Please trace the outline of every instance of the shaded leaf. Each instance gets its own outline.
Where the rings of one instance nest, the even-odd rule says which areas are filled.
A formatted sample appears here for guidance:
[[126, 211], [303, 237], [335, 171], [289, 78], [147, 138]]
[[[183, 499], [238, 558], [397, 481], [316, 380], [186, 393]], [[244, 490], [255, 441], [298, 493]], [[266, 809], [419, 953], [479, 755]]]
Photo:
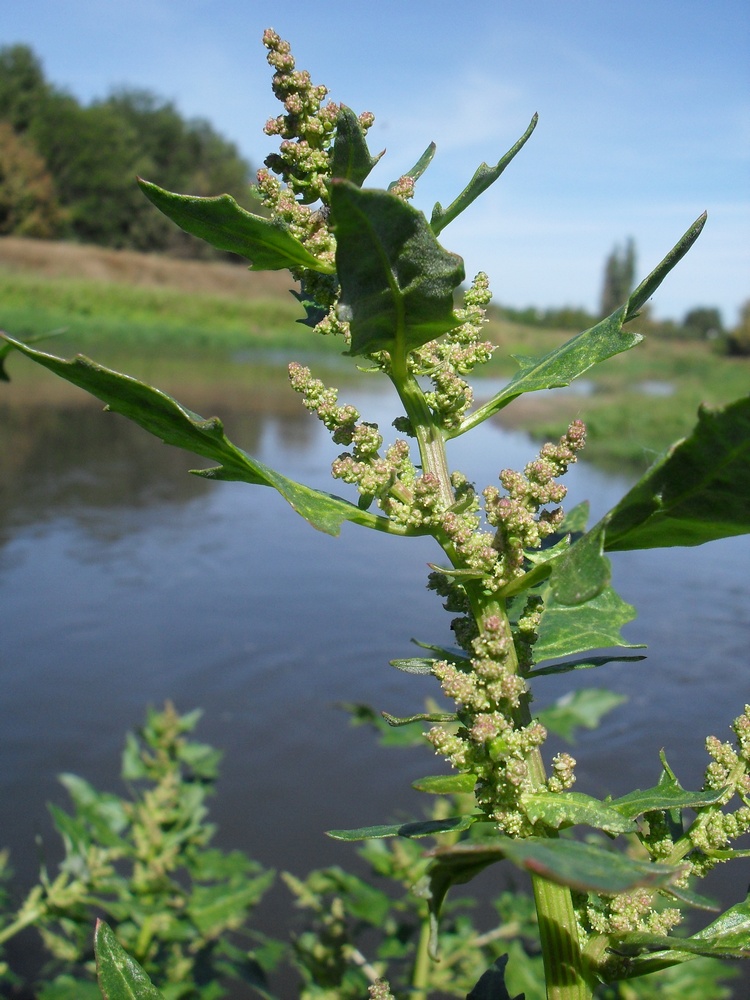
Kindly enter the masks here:
[[460, 832], [467, 829], [476, 821], [477, 817], [470, 815], [439, 820], [430, 820], [397, 824], [385, 824], [347, 830], [337, 830], [327, 831], [327, 835], [334, 839], [348, 841], [356, 841], [368, 839], [377, 839], [395, 836], [400, 836], [412, 839], [436, 835], [449, 832]]
[[361, 510], [354, 504], [335, 496], [318, 491], [289, 479], [252, 458], [234, 445], [225, 436], [219, 418], [204, 419], [188, 410], [166, 394], [135, 379], [100, 366], [81, 356], [69, 361], [35, 351], [19, 341], [10, 340], [12, 345], [34, 361], [107, 403], [108, 408], [125, 416], [165, 442], [222, 464], [217, 468], [195, 471], [199, 476], [219, 480], [237, 481], [274, 487], [296, 511], [314, 527], [329, 534], [338, 535], [343, 522], [350, 521], [369, 527], [397, 533], [403, 532], [385, 518]]
[[535, 668], [525, 675], [530, 678], [598, 667], [613, 662], [638, 662], [646, 659], [645, 655], [621, 656], [604, 656], [590, 656], [579, 659], [550, 664], [546, 666]]
[[355, 113], [348, 106], [341, 105], [336, 124], [336, 133], [332, 152], [331, 177], [347, 180], [360, 187], [382, 155], [373, 157], [369, 152], [364, 131]]
[[452, 203], [445, 209], [438, 202], [434, 206], [430, 222], [430, 226], [435, 235], [439, 234], [448, 224], [460, 214], [497, 179], [530, 137], [538, 122], [538, 115], [534, 114], [524, 134], [498, 162], [495, 166], [491, 167], [486, 163], [482, 163], [475, 173], [466, 187]]
[[550, 707], [539, 712], [536, 717], [547, 729], [561, 736], [570, 742], [574, 742], [574, 735], [577, 728], [596, 729], [600, 723], [602, 717], [627, 699], [626, 697], [605, 689], [588, 688], [566, 694]]
[[566, 839], [531, 838], [517, 839], [498, 837], [492, 841], [479, 844], [460, 843], [451, 847], [437, 848], [430, 852], [439, 863], [449, 860], [461, 870], [462, 862], [468, 865], [473, 857], [485, 865], [504, 858], [530, 873], [582, 892], [593, 892], [605, 894], [619, 894], [641, 886], [651, 888], [667, 887], [684, 873], [684, 868], [636, 860], [616, 851], [610, 851], [593, 845]]
[[411, 784], [414, 789], [431, 794], [463, 794], [472, 792], [476, 783], [476, 777], [468, 773], [454, 773], [446, 775], [433, 776], [415, 780]]
[[707, 218], [705, 211], [691, 226], [665, 257], [657, 266], [638, 286], [630, 295], [626, 309], [626, 322], [635, 317], [639, 310], [654, 293], [667, 275], [689, 250], [700, 234]]
[[472, 990], [467, 996], [466, 1000], [525, 1000], [525, 994], [520, 994], [511, 999], [505, 984], [505, 970], [508, 962], [509, 956], [505, 954], [496, 959], [492, 966], [482, 975]]
[[214, 197], [198, 197], [169, 192], [139, 177], [138, 183], [147, 198], [164, 214], [185, 231], [207, 242], [216, 249], [237, 254], [251, 262], [250, 271], [277, 270], [292, 268], [307, 268], [324, 273], [334, 273], [333, 265], [314, 256], [292, 235], [285, 223], [253, 214], [240, 207], [232, 197], [226, 194]]
[[129, 956], [119, 944], [113, 932], [104, 921], [98, 920], [96, 924], [95, 939], [95, 948], [98, 983], [105, 1000], [164, 1000], [163, 995], [153, 985], [149, 977], [137, 962]]
[[398, 357], [454, 328], [458, 322], [453, 309], [453, 291], [464, 278], [463, 263], [459, 257], [446, 251], [439, 245], [421, 212], [397, 197], [381, 190], [362, 190], [347, 181], [334, 180], [331, 185], [332, 222], [337, 241], [337, 270], [341, 286], [342, 315], [350, 322], [352, 339], [350, 353], [355, 356], [385, 350]]
[[531, 823], [541, 822], [554, 829], [558, 829], [578, 825], [585, 825], [613, 834], [633, 832], [637, 829], [637, 825], [613, 808], [590, 796], [575, 792], [536, 792], [522, 796], [522, 805]]
[[605, 587], [596, 597], [582, 605], [574, 606], [557, 603], [552, 595], [545, 594], [545, 604], [537, 631], [539, 637], [533, 648], [535, 659], [540, 661], [572, 655], [594, 649], [615, 646], [630, 648], [640, 648], [635, 644], [624, 642], [619, 629], [636, 617], [635, 609], [620, 598], [611, 587]]
[[643, 477], [601, 521], [605, 531], [605, 550], [613, 551], [669, 546], [692, 546], [716, 539], [750, 532], [750, 400], [750, 395], [715, 411], [700, 407], [698, 422], [690, 435], [677, 443], [647, 471]]

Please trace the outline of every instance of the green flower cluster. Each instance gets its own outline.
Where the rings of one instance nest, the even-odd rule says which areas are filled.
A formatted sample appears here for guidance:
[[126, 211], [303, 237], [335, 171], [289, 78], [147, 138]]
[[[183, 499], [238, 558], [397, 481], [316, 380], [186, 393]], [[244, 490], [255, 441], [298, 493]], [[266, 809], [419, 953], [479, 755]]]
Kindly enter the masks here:
[[412, 354], [411, 367], [415, 374], [430, 377], [434, 388], [425, 397], [440, 426], [449, 431], [457, 429], [473, 400], [473, 389], [462, 376], [470, 374], [474, 368], [490, 360], [495, 345], [480, 339], [486, 320], [486, 310], [492, 296], [487, 275], [480, 271], [464, 294], [462, 308], [455, 311], [459, 324], [441, 340], [431, 342]]

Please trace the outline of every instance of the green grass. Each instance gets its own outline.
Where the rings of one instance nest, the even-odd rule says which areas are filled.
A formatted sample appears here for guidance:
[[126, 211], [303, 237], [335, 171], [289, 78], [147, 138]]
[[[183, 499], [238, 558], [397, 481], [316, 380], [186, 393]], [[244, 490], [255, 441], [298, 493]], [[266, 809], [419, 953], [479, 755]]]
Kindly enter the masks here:
[[[49, 346], [55, 354], [82, 351], [111, 366], [129, 357], [163, 359], [166, 366], [193, 358], [201, 359], [206, 373], [213, 358], [226, 374], [226, 360], [241, 350], [326, 355], [333, 364], [344, 344], [314, 335], [308, 328], [296, 322], [303, 312], [291, 295], [247, 298], [201, 294], [170, 287], [157, 287], [0, 271], [0, 328], [24, 339], [65, 327], [66, 333]], [[560, 392], [526, 394], [502, 412], [501, 419], [538, 437], [559, 437], [567, 421], [580, 416], [589, 427], [588, 458], [604, 464], [628, 463], [643, 466], [693, 427], [699, 404], [722, 405], [750, 392], [750, 359], [721, 357], [706, 343], [661, 338], [653, 334], [637, 347], [586, 373], [592, 392], [586, 396]], [[510, 355], [542, 356], [570, 338], [570, 331], [547, 330], [503, 321], [494, 316], [487, 327], [487, 336], [499, 345], [487, 375], [511, 378], [517, 367]], [[640, 386], [648, 381], [670, 386], [670, 396], [645, 395]]]
[[115, 345], [149, 352], [179, 346], [182, 351], [198, 351], [218, 349], [233, 351], [244, 347], [262, 345], [279, 349], [296, 346], [312, 339], [309, 330], [296, 322], [304, 313], [292, 296], [249, 299], [188, 293], [174, 288], [133, 286], [80, 279], [39, 277], [0, 270], [0, 328], [20, 338], [45, 334], [53, 330], [66, 329], [63, 342], [84, 350], [90, 345]]

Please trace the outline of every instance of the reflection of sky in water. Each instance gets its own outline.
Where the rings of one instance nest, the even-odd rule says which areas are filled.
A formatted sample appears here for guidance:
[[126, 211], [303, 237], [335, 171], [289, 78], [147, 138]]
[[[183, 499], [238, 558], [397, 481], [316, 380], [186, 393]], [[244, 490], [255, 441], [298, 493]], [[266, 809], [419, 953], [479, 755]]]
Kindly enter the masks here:
[[[378, 750], [367, 731], [350, 729], [336, 703], [363, 701], [401, 716], [420, 710], [438, 685], [392, 670], [387, 660], [410, 653], [409, 638], [450, 642], [449, 617], [424, 587], [428, 563], [441, 555], [430, 539], [398, 539], [344, 525], [340, 539], [311, 530], [273, 491], [236, 484], [210, 484], [182, 474], [194, 462], [119, 421], [116, 447], [103, 435], [80, 458], [85, 484], [61, 498], [41, 460], [23, 472], [29, 505], [19, 492], [4, 515], [6, 544], [0, 554], [0, 598], [4, 622], [0, 652], [4, 672], [2, 780], [6, 814], [2, 841], [11, 845], [19, 873], [30, 878], [37, 865], [31, 847], [35, 833], [49, 830], [44, 802], [63, 799], [54, 775], [66, 769], [113, 788], [124, 732], [140, 722], [145, 706], [172, 698], [180, 709], [205, 708], [199, 735], [227, 752], [216, 810], [222, 844], [242, 847], [268, 863], [289, 865], [300, 871], [312, 864], [345, 861], [340, 847], [321, 836], [324, 829], [377, 822], [423, 807], [408, 782], [439, 767], [429, 752]], [[648, 660], [539, 681], [536, 691], [539, 705], [578, 686], [611, 687], [630, 698], [594, 733], [584, 732], [573, 752], [580, 760], [579, 791], [619, 794], [657, 782], [661, 747], [686, 787], [698, 787], [705, 762], [703, 739], [710, 732], [729, 739], [728, 725], [749, 698], [747, 572], [750, 545], [746, 537], [692, 549], [614, 555], [614, 583], [624, 598], [639, 605], [639, 618], [624, 629], [629, 641], [648, 643]], [[283, 415], [252, 424], [254, 456], [293, 477], [337, 494], [347, 488], [328, 479], [327, 463], [338, 452], [317, 423], [304, 413], [299, 421]], [[524, 435], [486, 427], [451, 443], [451, 462], [482, 484], [494, 481], [500, 466], [523, 466], [536, 450]], [[581, 464], [569, 474], [570, 506], [588, 497], [597, 518], [619, 499], [629, 482]], [[364, 419], [380, 421], [389, 441], [384, 398], [374, 391], [355, 400]], [[92, 410], [86, 419], [113, 424]]]

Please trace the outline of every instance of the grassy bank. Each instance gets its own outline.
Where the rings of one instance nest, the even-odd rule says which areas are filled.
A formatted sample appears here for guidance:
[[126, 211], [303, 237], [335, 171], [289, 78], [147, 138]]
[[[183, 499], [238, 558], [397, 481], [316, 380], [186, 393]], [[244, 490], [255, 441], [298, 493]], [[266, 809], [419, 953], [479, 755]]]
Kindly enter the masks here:
[[[0, 240], [0, 327], [24, 339], [64, 328], [65, 334], [50, 343], [50, 351], [66, 354], [80, 350], [112, 365], [130, 357], [166, 358], [172, 369], [179, 360], [204, 358], [216, 379], [232, 379], [226, 361], [241, 351], [339, 354], [342, 344], [315, 336], [297, 321], [303, 310], [289, 293], [291, 282], [287, 274], [255, 274], [238, 265], [173, 260], [150, 255], [5, 238]], [[589, 424], [589, 456], [601, 462], [647, 464], [671, 442], [691, 430], [698, 404], [721, 405], [750, 391], [750, 360], [718, 356], [708, 343], [650, 337], [643, 344], [595, 369], [579, 384], [584, 392], [567, 390], [523, 396], [502, 413], [499, 419], [540, 436], [558, 436], [565, 421], [579, 416]], [[567, 340], [572, 333], [524, 326], [493, 317], [487, 328], [488, 337], [499, 346], [487, 373], [496, 378], [510, 377], [517, 368], [510, 354], [541, 356]], [[490, 391], [479, 383], [477, 395], [486, 397]]]

